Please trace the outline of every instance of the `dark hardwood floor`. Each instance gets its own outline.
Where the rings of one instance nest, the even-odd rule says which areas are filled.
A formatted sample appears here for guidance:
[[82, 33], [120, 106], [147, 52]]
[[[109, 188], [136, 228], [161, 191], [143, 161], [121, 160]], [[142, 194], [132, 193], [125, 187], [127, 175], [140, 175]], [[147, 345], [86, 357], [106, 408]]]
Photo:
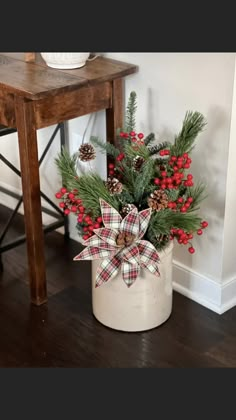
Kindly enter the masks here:
[[[177, 293], [174, 294], [172, 315], [166, 323], [155, 329], [141, 333], [127, 333], [115, 331], [101, 325], [92, 315], [91, 298], [90, 262], [73, 263], [73, 258], [79, 250], [79, 244], [71, 240], [65, 241], [63, 235], [53, 232], [45, 236], [45, 243], [49, 302], [41, 307], [30, 306], [27, 281], [27, 262], [25, 245], [18, 246], [2, 255], [4, 269], [0, 276], [0, 367], [119, 367], [123, 368], [132, 367], [236, 367], [236, 307], [220, 316]], [[23, 232], [23, 217], [18, 215], [8, 237]], [[10, 215], [9, 210], [0, 205], [0, 229]]]

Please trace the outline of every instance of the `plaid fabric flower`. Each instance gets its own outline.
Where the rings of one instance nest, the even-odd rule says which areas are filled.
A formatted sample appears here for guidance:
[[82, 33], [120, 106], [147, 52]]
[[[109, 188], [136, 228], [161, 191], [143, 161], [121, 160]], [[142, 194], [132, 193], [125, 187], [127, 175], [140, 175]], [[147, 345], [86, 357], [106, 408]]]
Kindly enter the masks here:
[[[158, 270], [159, 257], [155, 248], [150, 242], [142, 239], [147, 229], [150, 219], [152, 210], [150, 208], [139, 212], [136, 207], [123, 219], [116, 209], [115, 209], [102, 199], [100, 199], [101, 212], [103, 221], [105, 227], [94, 229], [94, 235], [90, 238], [84, 241], [85, 249], [73, 259], [76, 261], [83, 260], [103, 259], [96, 273], [96, 288], [115, 277], [121, 268], [124, 281], [129, 288], [134, 283], [138, 276], [141, 267], [147, 269], [154, 275], [159, 276], [159, 268]], [[131, 238], [131, 242], [127, 247], [125, 244], [121, 245], [116, 244], [118, 235], [125, 237]]]

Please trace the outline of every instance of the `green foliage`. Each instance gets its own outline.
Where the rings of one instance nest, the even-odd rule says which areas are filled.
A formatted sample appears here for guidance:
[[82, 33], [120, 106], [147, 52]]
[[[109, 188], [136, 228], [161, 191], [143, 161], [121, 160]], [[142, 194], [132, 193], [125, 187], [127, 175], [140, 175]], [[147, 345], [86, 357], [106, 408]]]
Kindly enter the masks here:
[[58, 169], [59, 174], [62, 176], [63, 184], [64, 185], [69, 189], [77, 188], [78, 182], [78, 176], [77, 172], [76, 167], [77, 154], [73, 154], [71, 157], [68, 152], [65, 148], [63, 148], [61, 153], [59, 153], [57, 158], [55, 158], [55, 162]]
[[189, 188], [189, 186], [186, 190], [187, 196], [193, 198], [193, 202], [189, 211], [195, 211], [199, 209], [199, 204], [204, 200], [207, 198], [207, 194], [205, 193], [206, 187], [204, 183], [199, 181], [196, 185], [196, 186]]
[[146, 159], [149, 158], [149, 153], [147, 147], [144, 145], [136, 146], [136, 144], [134, 148], [134, 144], [129, 144], [127, 141], [124, 146], [123, 151], [125, 153], [126, 157], [132, 161], [137, 155], [142, 157]]
[[152, 159], [148, 159], [142, 166], [140, 171], [136, 176], [134, 181], [133, 188], [134, 201], [138, 208], [140, 207], [140, 203], [142, 202], [143, 195], [150, 182], [153, 177], [154, 169], [154, 163], [155, 163]]
[[95, 136], [91, 136], [90, 139], [91, 142], [94, 146], [99, 148], [102, 153], [106, 153], [111, 156], [115, 158], [119, 155], [120, 151], [115, 146], [110, 143], [109, 142], [105, 143], [97, 137]]
[[186, 153], [190, 153], [192, 151], [196, 137], [202, 132], [206, 124], [206, 121], [204, 117], [201, 113], [197, 112], [188, 111], [185, 116], [182, 128], [179, 134], [175, 139], [174, 145], [171, 148], [171, 154], [174, 155], [179, 156], [186, 152]]
[[[184, 185], [187, 178], [188, 170], [185, 166], [178, 165], [177, 159], [170, 161], [173, 156], [181, 156], [185, 153], [190, 153], [194, 146], [197, 135], [204, 129], [206, 122], [202, 114], [198, 112], [188, 111], [185, 116], [180, 133], [175, 137], [174, 144], [164, 141], [154, 145], [155, 135], [151, 133], [145, 137], [143, 146], [133, 142], [130, 135], [118, 135], [123, 131], [129, 134], [131, 131], [135, 131], [135, 115], [137, 108], [137, 97], [135, 92], [131, 92], [126, 111], [125, 128], [120, 128], [117, 135], [115, 146], [92, 135], [91, 143], [103, 153], [111, 156], [115, 165], [114, 177], [119, 179], [124, 188], [120, 194], [110, 194], [103, 179], [97, 174], [91, 172], [78, 175], [78, 165], [77, 154], [70, 156], [64, 148], [55, 161], [63, 180], [63, 184], [70, 190], [77, 189], [79, 199], [81, 199], [87, 213], [95, 217], [100, 216], [100, 205], [99, 198], [103, 199], [118, 211], [126, 204], [134, 204], [139, 211], [148, 207], [148, 199], [151, 193], [160, 189], [167, 194], [168, 202], [175, 203], [175, 209], [168, 208], [158, 211], [153, 210], [148, 229], [144, 239], [148, 240], [160, 251], [168, 245], [172, 228], [181, 229], [185, 232], [194, 233], [200, 228], [201, 219], [197, 213], [201, 201], [205, 199], [205, 185], [200, 182], [191, 187]], [[181, 196], [182, 202], [186, 204], [189, 197], [193, 199], [186, 211], [180, 211], [181, 205], [178, 200]], [[145, 160], [140, 167], [134, 168], [134, 160], [138, 155]], [[82, 235], [85, 222], [77, 224], [78, 232]], [[159, 155], [160, 151], [165, 149], [169, 150], [170, 154], [162, 156]], [[176, 180], [175, 175], [180, 176], [181, 180]], [[159, 184], [154, 184], [157, 177]], [[122, 153], [125, 157], [118, 156]]]
[[107, 202], [113, 207], [119, 210], [119, 202], [115, 196], [110, 195], [110, 194], [105, 186], [104, 182], [98, 174], [94, 173], [90, 173], [79, 177], [78, 185], [79, 193], [79, 197], [81, 198], [86, 209], [92, 212], [92, 213], [96, 218], [100, 213], [100, 205], [99, 198], [103, 199]]
[[129, 132], [128, 133], [135, 130], [136, 125], [135, 116], [137, 108], [137, 96], [135, 91], [131, 92], [128, 101], [128, 103], [126, 111], [125, 120], [125, 131]]
[[123, 190], [117, 197], [121, 204], [121, 206], [125, 205], [126, 204], [133, 204], [134, 202], [134, 198], [132, 194], [130, 194], [130, 192], [125, 189], [123, 189]]
[[160, 250], [159, 243], [158, 239], [160, 235], [166, 235], [168, 238], [170, 233], [171, 228], [178, 228], [188, 232], [193, 232], [199, 229], [200, 225], [201, 219], [198, 215], [191, 213], [184, 213], [174, 212], [170, 209], [166, 209], [153, 213], [152, 215], [148, 229], [146, 233], [146, 236], [149, 241], [152, 242], [155, 247]]
[[166, 193], [168, 197], [168, 200], [172, 202], [176, 201], [179, 195], [179, 191], [175, 189], [169, 189], [164, 191], [166, 192]]

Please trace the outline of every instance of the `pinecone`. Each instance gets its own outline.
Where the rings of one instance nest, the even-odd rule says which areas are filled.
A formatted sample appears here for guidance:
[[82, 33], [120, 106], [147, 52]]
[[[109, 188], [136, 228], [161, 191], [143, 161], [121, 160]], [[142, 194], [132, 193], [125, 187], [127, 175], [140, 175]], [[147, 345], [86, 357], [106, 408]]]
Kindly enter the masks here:
[[116, 240], [116, 244], [123, 247], [124, 246], [128, 247], [129, 246], [134, 242], [135, 236], [135, 235], [124, 233], [119, 233], [117, 236]]
[[116, 178], [112, 178], [108, 177], [107, 182], [106, 180], [105, 185], [111, 195], [116, 194], [120, 194], [122, 192], [123, 186], [121, 182]]
[[168, 198], [166, 193], [161, 190], [155, 190], [150, 196], [147, 201], [148, 201], [149, 208], [150, 207], [154, 210], [159, 211], [164, 209], [168, 207]]
[[139, 172], [145, 160], [142, 156], [138, 156], [138, 154], [133, 160], [133, 166], [136, 171]]
[[123, 206], [120, 212], [120, 213], [123, 218], [134, 208], [136, 207], [132, 204], [127, 204]]
[[89, 143], [85, 143], [81, 145], [79, 149], [79, 153], [78, 156], [80, 160], [85, 162], [88, 161], [95, 159], [96, 156], [94, 147], [90, 144]]

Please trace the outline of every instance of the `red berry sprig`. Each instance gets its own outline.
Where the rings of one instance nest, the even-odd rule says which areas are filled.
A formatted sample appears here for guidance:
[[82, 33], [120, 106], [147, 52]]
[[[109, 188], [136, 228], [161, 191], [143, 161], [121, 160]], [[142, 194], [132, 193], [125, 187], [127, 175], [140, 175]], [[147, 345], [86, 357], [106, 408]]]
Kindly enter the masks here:
[[76, 213], [78, 209], [78, 205], [79, 207], [82, 203], [82, 200], [78, 198], [78, 190], [76, 189], [69, 191], [64, 187], [62, 187], [55, 195], [56, 199], [61, 199], [63, 200], [59, 203], [59, 207], [63, 210], [65, 215], [71, 214], [69, 213], [71, 212]]
[[189, 169], [192, 162], [192, 160], [187, 153], [183, 153], [183, 155], [179, 156], [171, 156], [169, 161], [169, 165], [174, 166], [175, 166], [179, 169]]
[[[193, 254], [194, 252], [195, 254], [195, 249], [189, 241], [189, 240], [193, 239], [193, 233], [191, 232], [186, 232], [182, 229], [174, 228], [172, 228], [170, 232], [169, 240], [173, 240], [175, 237], [180, 245], [181, 244], [185, 245], [189, 244], [190, 246], [188, 249], [189, 253]], [[203, 229], [204, 229], [208, 226], [208, 222], [206, 221], [202, 221], [201, 224], [201, 229], [200, 227], [197, 231], [197, 235], [201, 236], [203, 233]], [[181, 200], [180, 200], [181, 202], [183, 201]]]
[[98, 229], [102, 227], [103, 221], [102, 217], [100, 216], [93, 220], [91, 216], [92, 215], [85, 215], [83, 222], [84, 223], [82, 228], [83, 230], [84, 235], [82, 236], [84, 240], [86, 240], [93, 235], [93, 233], [94, 229]]

